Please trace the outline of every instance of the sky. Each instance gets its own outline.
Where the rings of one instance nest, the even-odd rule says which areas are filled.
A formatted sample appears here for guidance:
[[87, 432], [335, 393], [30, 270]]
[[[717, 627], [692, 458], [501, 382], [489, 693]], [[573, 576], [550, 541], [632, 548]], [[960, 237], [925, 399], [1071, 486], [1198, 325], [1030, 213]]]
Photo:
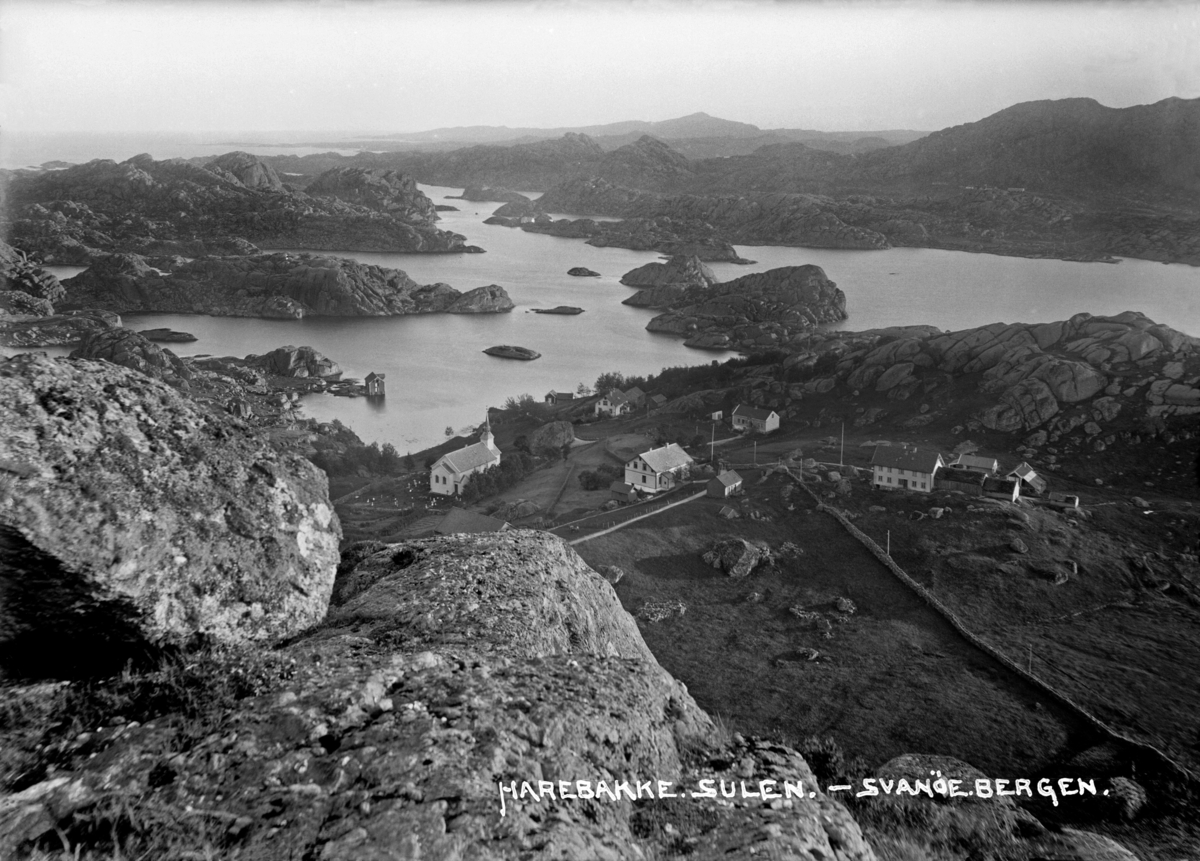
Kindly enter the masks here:
[[222, 2], [215, 0], [0, 0], [0, 132], [256, 131], [391, 133], [464, 125], [559, 127], [631, 120], [665, 120], [699, 111], [760, 126], [833, 130], [936, 129], [974, 121], [1021, 101], [1087, 96], [1114, 108], [1200, 94], [1200, 0], [1165, 2], [798, 2], [755, 0], [494, 0], [472, 3], [393, 0]]

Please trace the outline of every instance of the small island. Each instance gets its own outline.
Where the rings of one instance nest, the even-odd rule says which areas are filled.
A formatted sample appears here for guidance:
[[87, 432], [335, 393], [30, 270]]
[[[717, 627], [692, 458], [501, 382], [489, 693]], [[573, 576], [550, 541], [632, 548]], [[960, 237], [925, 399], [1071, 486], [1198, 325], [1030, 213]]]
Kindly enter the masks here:
[[524, 347], [505, 345], [500, 345], [487, 348], [483, 352], [490, 355], [504, 358], [524, 360], [532, 360], [540, 358], [541, 354], [533, 350]]
[[584, 267], [575, 267], [568, 270], [568, 275], [579, 277], [600, 277], [600, 273], [591, 270]]
[[153, 329], [141, 330], [140, 334], [147, 339], [154, 342], [176, 342], [181, 343], [190, 342], [194, 342], [198, 340], [196, 336], [190, 333], [174, 331], [168, 328], [157, 328]]
[[531, 309], [534, 313], [541, 314], [576, 315], [584, 312], [585, 309], [574, 306], [569, 306], [561, 305], [550, 309]]

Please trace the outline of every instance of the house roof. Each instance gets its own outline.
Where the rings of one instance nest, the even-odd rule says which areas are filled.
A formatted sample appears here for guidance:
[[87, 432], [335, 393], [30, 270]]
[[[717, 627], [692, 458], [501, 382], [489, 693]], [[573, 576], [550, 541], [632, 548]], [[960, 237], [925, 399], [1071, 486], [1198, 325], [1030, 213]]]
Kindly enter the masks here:
[[1027, 479], [1032, 476], [1036, 475], [1035, 470], [1026, 462], [1022, 462], [1007, 474], [1009, 476], [1014, 476], [1021, 479]]
[[961, 468], [953, 466], [948, 466], [937, 472], [937, 481], [952, 481], [970, 484], [982, 485], [987, 476], [980, 472]]
[[677, 443], [671, 443], [660, 448], [648, 450], [638, 456], [657, 474], [665, 473], [670, 471], [693, 463], [693, 459]]
[[623, 393], [628, 399], [633, 400], [640, 398], [644, 398], [645, 394], [639, 387], [633, 387]]
[[386, 374], [382, 373], [370, 372], [365, 378], [366, 383], [375, 379], [379, 379], [381, 380], [385, 378]]
[[928, 474], [932, 474], [941, 463], [940, 453], [930, 450], [925, 450], [900, 446], [876, 446], [870, 465], [899, 469]]
[[465, 473], [484, 465], [497, 464], [501, 461], [499, 451], [489, 448], [484, 442], [478, 442], [455, 451], [445, 454], [434, 464], [434, 468], [444, 462], [453, 470], [460, 473]]
[[610, 484], [610, 491], [627, 494], [634, 492], [635, 488], [631, 485], [625, 482], [619, 481], [615, 481]]
[[733, 411], [733, 416], [746, 417], [755, 420], [766, 421], [771, 415], [776, 415], [773, 410], [763, 409], [743, 404], [739, 404]]
[[572, 400], [576, 397], [574, 392], [558, 392], [551, 390], [546, 397], [551, 397], [562, 400]]
[[628, 403], [629, 401], [628, 397], [620, 391], [614, 389], [606, 395], [606, 398], [612, 406], [619, 406]]
[[508, 527], [508, 523], [502, 520], [478, 513], [458, 508], [452, 508], [435, 528], [435, 532], [442, 534], [465, 533], [478, 533], [502, 531]]
[[650, 400], [657, 405], [665, 404], [668, 399], [663, 394], [657, 394], [650, 397]]
[[983, 484], [983, 491], [990, 493], [1001, 493], [1008, 494], [1012, 493], [1014, 486], [1018, 486], [1019, 482], [1015, 479], [995, 477], [987, 477]]
[[960, 454], [951, 465], [958, 466], [968, 469], [998, 470], [999, 466], [998, 461], [994, 458], [985, 457], [965, 454]]
[[742, 482], [742, 477], [735, 471], [729, 470], [719, 474], [712, 479], [719, 482], [726, 487], [730, 487]]

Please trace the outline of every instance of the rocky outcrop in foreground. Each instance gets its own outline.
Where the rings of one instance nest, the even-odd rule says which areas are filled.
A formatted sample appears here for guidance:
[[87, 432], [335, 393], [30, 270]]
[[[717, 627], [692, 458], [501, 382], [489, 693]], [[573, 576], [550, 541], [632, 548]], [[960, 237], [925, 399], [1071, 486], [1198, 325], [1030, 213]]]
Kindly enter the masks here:
[[273, 169], [247, 153], [230, 153], [202, 167], [179, 160], [157, 161], [144, 154], [119, 163], [106, 159], [11, 180], [8, 192], [13, 244], [49, 262], [87, 264], [103, 253], [178, 254], [188, 255], [249, 253], [257, 249], [251, 243], [279, 248], [408, 252], [446, 252], [479, 251], [466, 245], [463, 236], [437, 229], [432, 204], [409, 178], [386, 171], [335, 170], [317, 179], [313, 193], [299, 192], [282, 183]]
[[62, 579], [47, 584], [35, 570], [13, 582], [11, 569], [4, 565], [4, 652], [34, 663], [44, 657], [35, 653], [53, 642], [56, 657], [87, 662], [93, 643], [72, 656], [74, 639], [115, 637], [123, 629], [133, 642], [178, 642], [199, 633], [227, 643], [269, 642], [312, 625], [324, 614], [333, 583], [341, 531], [329, 501], [325, 476], [302, 457], [281, 454], [225, 417], [205, 412], [169, 387], [142, 374], [101, 362], [57, 360], [28, 354], [0, 362], [0, 521], [15, 530], [40, 554], [62, 567]]
[[[534, 857], [640, 859], [686, 846], [692, 859], [718, 859], [753, 850], [764, 857], [817, 857], [838, 861], [871, 861], [875, 856], [845, 808], [822, 792], [804, 760], [788, 747], [752, 741], [723, 741], [689, 694], [658, 665], [611, 587], [560, 539], [544, 533], [517, 530], [488, 536], [467, 535], [361, 548], [347, 558], [326, 622], [283, 649], [295, 666], [284, 686], [230, 710], [218, 731], [179, 753], [167, 719], [90, 735], [66, 769], [0, 804], [3, 837], [14, 850], [57, 828], [66, 833], [100, 800], [127, 796], [150, 809], [201, 809], [221, 823], [214, 840], [244, 857], [354, 859], [420, 852], [420, 857], [512, 859]], [[744, 781], [750, 791], [766, 780], [805, 788], [805, 798], [692, 799], [700, 779]], [[657, 795], [661, 779], [679, 797], [638, 801], [578, 798], [579, 780], [593, 788], [650, 783]], [[150, 765], [169, 760], [171, 780], [164, 781]]]
[[[638, 293], [662, 297], [670, 310], [652, 319], [645, 327], [649, 330], [686, 336], [685, 345], [702, 348], [753, 350], [783, 346], [821, 323], [837, 322], [846, 319], [845, 296], [817, 265], [780, 268], [750, 275], [709, 287], [691, 287], [683, 290], [659, 289]], [[639, 304], [638, 297], [631, 297], [627, 304]]]
[[270, 317], [297, 319], [309, 316], [387, 316], [427, 313], [496, 313], [510, 311], [514, 305], [503, 289], [493, 284], [463, 293], [445, 284], [419, 285], [399, 270], [363, 264], [346, 258], [299, 254], [277, 253], [240, 257], [221, 257], [190, 260], [179, 258], [146, 258], [127, 254], [106, 256], [82, 273], [66, 281], [67, 301], [76, 306], [126, 312], [196, 313], [218, 316]]

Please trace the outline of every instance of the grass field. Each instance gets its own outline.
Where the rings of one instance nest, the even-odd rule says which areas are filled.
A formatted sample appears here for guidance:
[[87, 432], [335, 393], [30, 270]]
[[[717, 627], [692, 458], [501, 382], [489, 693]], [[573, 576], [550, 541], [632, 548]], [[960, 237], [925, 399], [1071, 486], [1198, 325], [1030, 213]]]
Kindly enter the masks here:
[[[628, 572], [615, 589], [627, 610], [634, 614], [647, 601], [682, 600], [688, 608], [684, 616], [642, 625], [643, 634], [661, 664], [686, 684], [703, 708], [727, 718], [735, 729], [794, 741], [812, 734], [830, 735], [874, 766], [902, 753], [935, 751], [956, 756], [998, 774], [1029, 773], [1075, 743], [1082, 728], [1071, 715], [1044, 700], [1032, 687], [970, 645], [898, 582], [831, 519], [794, 494], [795, 511], [788, 511], [782, 501], [784, 479], [773, 477], [753, 487], [739, 505], [762, 512], [770, 521], [719, 519], [717, 500], [700, 500], [576, 547], [592, 567], [614, 564]], [[804, 553], [737, 582], [703, 563], [699, 554], [725, 535], [767, 541], [773, 548], [789, 540]], [[830, 619], [829, 635], [788, 612], [797, 605]], [[834, 612], [834, 601], [841, 596], [853, 601], [858, 611], [847, 617]]]

